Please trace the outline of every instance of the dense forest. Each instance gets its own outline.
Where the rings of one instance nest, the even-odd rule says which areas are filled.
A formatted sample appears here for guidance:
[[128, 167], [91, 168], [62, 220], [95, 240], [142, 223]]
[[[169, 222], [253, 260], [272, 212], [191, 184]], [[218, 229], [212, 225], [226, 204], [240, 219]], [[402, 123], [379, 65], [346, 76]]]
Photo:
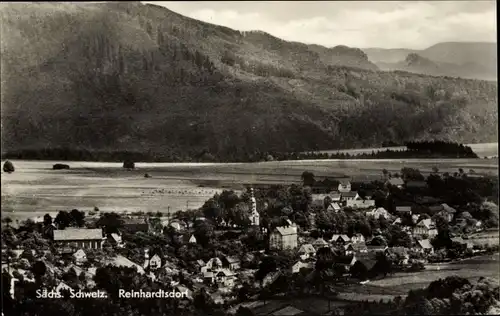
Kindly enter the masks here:
[[298, 153], [260, 152], [246, 153], [240, 156], [224, 156], [218, 157], [207, 151], [195, 152], [183, 152], [155, 153], [150, 151], [146, 152], [130, 152], [126, 151], [116, 152], [97, 152], [86, 150], [72, 150], [68, 148], [62, 148], [35, 150], [26, 150], [6, 153], [2, 155], [2, 159], [48, 160], [83, 161], [113, 161], [117, 162], [127, 160], [145, 162], [180, 162], [184, 161], [201, 162], [248, 162], [296, 160], [321, 159], [395, 159], [418, 158], [479, 158], [470, 147], [455, 143], [439, 141], [433, 141], [429, 142], [406, 142], [407, 150], [388, 150], [359, 154], [337, 153], [328, 154], [326, 153]]
[[66, 3], [8, 4], [1, 9], [3, 35], [2, 96], [2, 148], [9, 152], [47, 148], [69, 148], [73, 151], [94, 152], [94, 160], [106, 160], [116, 156], [113, 152], [148, 153], [149, 160], [193, 160], [248, 161], [261, 160], [262, 154], [301, 152], [347, 148], [377, 147], [383, 142], [402, 143], [406, 140], [423, 140], [440, 139], [462, 143], [497, 142], [497, 84], [493, 82], [414, 74], [400, 71], [381, 72], [360, 49], [341, 46], [331, 48], [284, 41], [263, 32], [241, 32], [191, 19], [154, 5], [129, 2], [124, 3]]

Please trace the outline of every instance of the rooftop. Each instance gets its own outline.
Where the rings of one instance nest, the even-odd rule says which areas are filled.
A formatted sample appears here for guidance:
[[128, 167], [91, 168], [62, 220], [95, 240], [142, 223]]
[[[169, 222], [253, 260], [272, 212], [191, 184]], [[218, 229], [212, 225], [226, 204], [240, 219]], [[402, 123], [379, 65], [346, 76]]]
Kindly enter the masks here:
[[96, 229], [68, 228], [64, 230], [54, 230], [54, 241], [87, 240], [102, 240], [103, 238], [102, 229]]

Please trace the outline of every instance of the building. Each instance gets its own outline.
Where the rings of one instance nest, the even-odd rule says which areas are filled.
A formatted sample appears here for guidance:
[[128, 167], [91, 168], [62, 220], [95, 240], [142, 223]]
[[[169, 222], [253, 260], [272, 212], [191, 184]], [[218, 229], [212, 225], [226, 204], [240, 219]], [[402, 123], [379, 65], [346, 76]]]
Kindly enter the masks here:
[[389, 212], [382, 207], [380, 207], [376, 209], [368, 212], [366, 214], [367, 216], [372, 217], [376, 219], [379, 219], [381, 215], [382, 216], [387, 219], [391, 218], [392, 216]]
[[316, 255], [316, 250], [312, 244], [304, 244], [299, 248], [298, 253], [301, 257], [301, 258], [306, 259], [310, 257], [312, 257]]
[[349, 180], [341, 180], [338, 186], [338, 190], [340, 193], [344, 193], [352, 191], [351, 190], [351, 184]]
[[349, 191], [351, 192], [346, 192], [342, 193], [342, 200], [347, 203], [348, 201], [355, 200], [359, 200], [360, 198], [359, 194], [355, 191]]
[[214, 273], [214, 277], [215, 281], [219, 286], [227, 287], [231, 288], [234, 287], [236, 278], [236, 274], [231, 271], [227, 269], [222, 269]]
[[372, 207], [376, 206], [375, 205], [375, 200], [370, 200], [366, 199], [366, 200], [357, 199], [353, 199], [351, 200], [346, 200], [346, 206], [355, 209], [364, 209]]
[[294, 224], [293, 226], [283, 227], [285, 226], [277, 227], [275, 228], [270, 235], [270, 248], [273, 249], [283, 250], [284, 249], [295, 249], [298, 245], [298, 241], [297, 228]]
[[218, 270], [222, 268], [223, 267], [223, 263], [222, 260], [216, 257], [213, 258], [211, 258], [202, 268], [201, 266], [201, 271], [202, 273], [207, 272], [213, 272]]
[[351, 237], [351, 242], [354, 243], [365, 243], [365, 239], [363, 235], [359, 233], [356, 234]]
[[255, 197], [253, 188], [250, 188], [250, 221], [252, 226], [259, 226], [260, 224], [260, 215], [257, 210], [257, 205]]
[[102, 229], [96, 229], [74, 228], [67, 228], [63, 230], [54, 230], [54, 242], [63, 247], [75, 247], [85, 249], [101, 249], [105, 239], [102, 233]]
[[58, 294], [62, 294], [61, 291], [69, 291], [73, 289], [70, 286], [63, 282], [60, 282], [56, 288], [55, 287], [55, 292], [60, 293]]
[[75, 263], [77, 266], [81, 265], [87, 261], [86, 253], [81, 249], [78, 250], [78, 251], [73, 254], [73, 258]]
[[358, 253], [368, 253], [368, 249], [365, 243], [363, 242], [361, 243], [351, 243], [344, 246], [344, 251], [346, 255], [350, 255]]
[[388, 187], [393, 186], [399, 188], [399, 189], [403, 188], [404, 184], [404, 180], [398, 177], [396, 178], [392, 178], [387, 180], [385, 184], [387, 188]]
[[427, 254], [431, 254], [434, 253], [434, 249], [429, 239], [426, 239], [422, 240], [418, 240], [416, 246], [416, 251], [422, 252]]
[[432, 219], [428, 218], [429, 219], [424, 219], [417, 223], [415, 227], [413, 229], [413, 237], [419, 237], [421, 238], [425, 236], [428, 238], [432, 238], [436, 236], [438, 233], [434, 222]]
[[338, 245], [344, 245], [350, 242], [351, 241], [349, 237], [347, 235], [343, 234], [342, 235], [334, 234], [331, 239], [330, 242], [334, 243]]
[[408, 249], [404, 247], [390, 247], [385, 250], [386, 255], [396, 258], [395, 264], [399, 265], [407, 265], [409, 261], [410, 257], [408, 251]]
[[333, 203], [334, 202], [340, 203], [342, 200], [342, 194], [338, 192], [333, 192], [329, 194], [330, 197]]
[[328, 247], [330, 245], [322, 238], [317, 238], [312, 244], [312, 245], [315, 249], [319, 249], [324, 247]]
[[441, 204], [443, 208], [438, 214], [439, 215], [446, 219], [447, 222], [451, 222], [453, 219], [456, 213], [456, 210], [445, 203], [443, 204]]
[[395, 210], [398, 215], [400, 214], [401, 215], [406, 214], [411, 215], [412, 213], [412, 207], [410, 206], [396, 206], [396, 208]]
[[147, 260], [144, 268], [148, 268], [151, 270], [155, 270], [161, 267], [162, 266], [162, 262], [161, 258], [158, 254], [154, 254], [150, 259], [146, 258], [146, 260]]
[[291, 270], [292, 274], [299, 273], [302, 268], [309, 269], [313, 269], [314, 267], [313, 263], [312, 262], [308, 262], [298, 261], [291, 267]]
[[142, 218], [125, 218], [124, 220], [123, 218], [123, 223], [122, 230], [130, 234], [134, 234], [140, 232], [148, 233], [150, 229], [150, 226], [146, 219]]
[[240, 269], [241, 263], [240, 259], [238, 259], [238, 258], [225, 255], [223, 256], [222, 257], [222, 266], [227, 269], [232, 271]]
[[335, 213], [341, 210], [341, 206], [336, 202], [332, 202], [327, 208], [327, 211], [330, 212], [335, 212]]

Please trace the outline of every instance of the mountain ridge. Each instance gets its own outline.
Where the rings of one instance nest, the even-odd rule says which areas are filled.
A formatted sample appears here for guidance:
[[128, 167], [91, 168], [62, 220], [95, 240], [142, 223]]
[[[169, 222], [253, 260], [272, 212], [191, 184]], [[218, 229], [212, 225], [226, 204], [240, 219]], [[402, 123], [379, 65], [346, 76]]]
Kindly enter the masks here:
[[11, 151], [33, 148], [70, 147], [78, 149], [153, 152], [158, 155], [180, 155], [187, 158], [206, 152], [231, 160], [258, 152], [298, 151], [379, 145], [383, 142], [428, 139], [442, 139], [466, 143], [495, 141], [497, 89], [496, 83], [455, 78], [433, 77], [401, 72], [382, 72], [369, 58], [361, 49], [339, 46], [332, 48], [285, 41], [268, 34], [242, 32], [185, 17], [162, 7], [137, 3], [50, 4], [49, 3], [2, 5], [2, 26], [8, 31], [2, 39], [2, 146]]

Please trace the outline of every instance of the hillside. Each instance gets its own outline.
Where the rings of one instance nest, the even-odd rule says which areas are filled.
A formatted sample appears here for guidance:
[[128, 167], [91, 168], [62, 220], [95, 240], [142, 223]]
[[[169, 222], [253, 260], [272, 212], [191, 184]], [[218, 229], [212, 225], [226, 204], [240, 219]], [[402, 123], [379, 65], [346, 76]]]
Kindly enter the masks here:
[[341, 46], [331, 48], [284, 41], [263, 32], [241, 32], [187, 18], [162, 7], [131, 2], [127, 3], [72, 3], [2, 4], [2, 151], [64, 147], [98, 151], [124, 151], [147, 152], [163, 160], [172, 157], [192, 158], [208, 152], [228, 160], [243, 159], [254, 152], [291, 151], [377, 146], [386, 141], [402, 142], [408, 140], [439, 139], [468, 143], [497, 141], [497, 84], [491, 82], [424, 76], [407, 73], [379, 71], [362, 50]]
[[[369, 48], [363, 50], [367, 55], [370, 61], [374, 62], [381, 70], [400, 70], [431, 75], [438, 75], [458, 77], [485, 80], [497, 80], [497, 52], [496, 43], [472, 42], [448, 42], [446, 43], [439, 43], [424, 50], [396, 49], [391, 49]], [[409, 67], [405, 62], [408, 56], [415, 54], [436, 64], [429, 69], [428, 67]]]

